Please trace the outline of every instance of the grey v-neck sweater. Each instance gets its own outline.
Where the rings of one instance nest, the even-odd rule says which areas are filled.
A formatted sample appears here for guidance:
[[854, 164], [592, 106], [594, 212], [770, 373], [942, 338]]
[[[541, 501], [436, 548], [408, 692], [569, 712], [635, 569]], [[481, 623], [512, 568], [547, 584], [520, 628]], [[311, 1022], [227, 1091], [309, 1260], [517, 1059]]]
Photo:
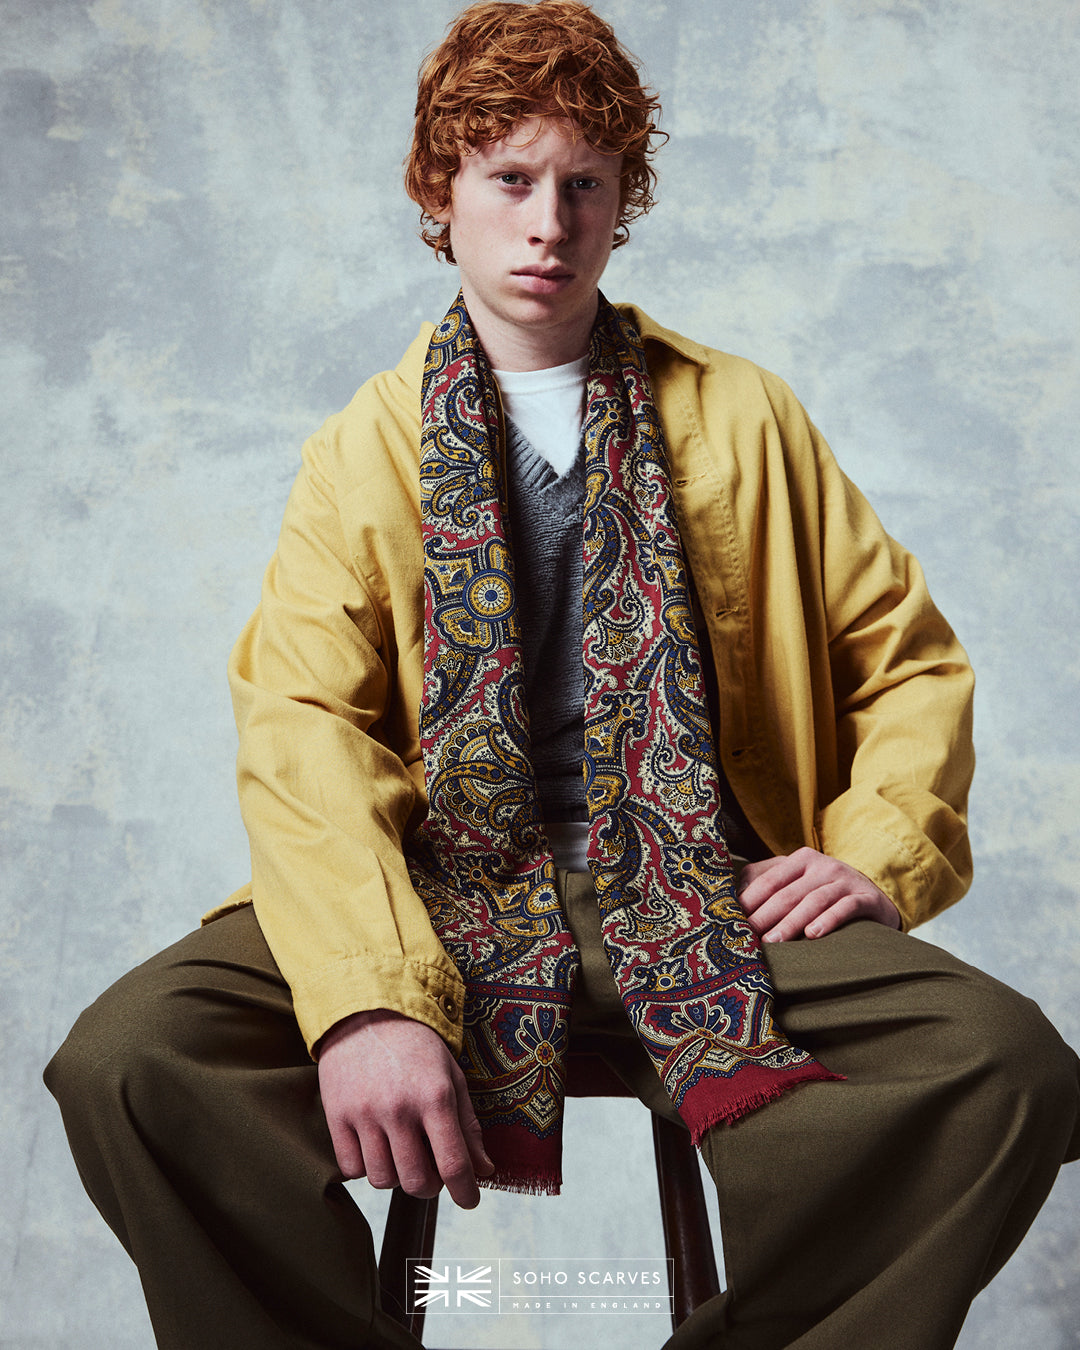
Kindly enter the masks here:
[[511, 533], [534, 766], [543, 818], [548, 821], [588, 820], [582, 771], [584, 727], [582, 571], [583, 504], [585, 480], [583, 443], [570, 469], [561, 478], [511, 421], [507, 422], [507, 467]]

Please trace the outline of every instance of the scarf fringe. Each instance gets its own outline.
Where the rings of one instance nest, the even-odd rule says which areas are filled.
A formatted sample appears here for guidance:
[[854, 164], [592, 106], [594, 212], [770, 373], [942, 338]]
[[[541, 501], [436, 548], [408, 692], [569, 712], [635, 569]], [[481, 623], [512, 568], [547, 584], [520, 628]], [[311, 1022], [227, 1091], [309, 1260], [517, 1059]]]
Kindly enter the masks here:
[[[689, 1091], [679, 1111], [690, 1130], [693, 1144], [699, 1148], [705, 1134], [714, 1126], [731, 1125], [752, 1112], [774, 1101], [791, 1089], [813, 1081], [846, 1081], [846, 1076], [830, 1071], [816, 1061], [810, 1060], [804, 1065], [794, 1070], [743, 1070], [742, 1074], [751, 1073], [759, 1080], [757, 1087], [738, 1094], [725, 1093], [721, 1096], [716, 1090], [716, 1080], [708, 1081]], [[705, 1108], [700, 1113], [695, 1109], [699, 1100]]]
[[477, 1183], [481, 1188], [490, 1189], [525, 1195], [560, 1195], [562, 1179], [559, 1171], [526, 1176], [516, 1174], [504, 1169], [498, 1169], [489, 1177], [477, 1177]]

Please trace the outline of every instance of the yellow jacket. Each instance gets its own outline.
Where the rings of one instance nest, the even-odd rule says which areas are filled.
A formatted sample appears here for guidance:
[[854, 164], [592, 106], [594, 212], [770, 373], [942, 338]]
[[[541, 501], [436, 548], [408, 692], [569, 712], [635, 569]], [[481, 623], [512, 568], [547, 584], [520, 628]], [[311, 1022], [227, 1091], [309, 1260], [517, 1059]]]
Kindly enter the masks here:
[[[776, 855], [808, 844], [853, 865], [890, 895], [909, 928], [961, 897], [971, 880], [965, 809], [972, 768], [970, 669], [963, 650], [929, 598], [918, 562], [887, 535], [784, 383], [746, 361], [702, 347], [631, 311], [641, 329], [669, 451], [670, 473], [687, 556], [705, 615], [719, 685], [718, 747], [731, 787], [759, 836]], [[457, 1052], [464, 990], [409, 881], [400, 841], [426, 810], [418, 725], [423, 649], [422, 574], [418, 489], [419, 389], [430, 328], [424, 327], [395, 370], [376, 376], [307, 443], [258, 609], [240, 636], [229, 665], [239, 736], [238, 783], [252, 854], [252, 883], [215, 914], [253, 898], [259, 922], [293, 993], [298, 1021], [310, 1047], [344, 1015], [377, 1006], [394, 1009], [434, 1027]]]

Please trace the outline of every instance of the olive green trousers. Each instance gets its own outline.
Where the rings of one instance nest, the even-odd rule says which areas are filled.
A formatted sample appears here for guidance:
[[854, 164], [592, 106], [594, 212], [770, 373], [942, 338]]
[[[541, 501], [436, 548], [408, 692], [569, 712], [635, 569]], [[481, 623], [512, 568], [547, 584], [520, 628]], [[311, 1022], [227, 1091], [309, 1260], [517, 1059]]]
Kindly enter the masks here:
[[[1061, 1163], [1080, 1151], [1078, 1061], [1032, 1002], [932, 946], [866, 921], [823, 939], [771, 946], [767, 951], [781, 1022], [791, 1037], [848, 1080], [807, 1084], [737, 1123], [709, 1131], [702, 1152], [719, 1191], [728, 1292], [697, 1311], [668, 1342], [670, 1350], [863, 1350], [940, 1350], [953, 1345], [971, 1299], [1014, 1251], [1049, 1191]], [[316, 1073], [296, 1026], [289, 993], [249, 908], [213, 922], [131, 972], [84, 1013], [46, 1071], [86, 1190], [138, 1265], [159, 1348], [178, 1350], [416, 1350], [417, 1342], [380, 1310], [371, 1230], [342, 1183], [321, 1108]], [[599, 926], [589, 879], [560, 874], [566, 911], [584, 956], [572, 1023], [576, 1034], [605, 1035], [612, 1064], [654, 1110], [674, 1110], [623, 1015], [599, 942]]]

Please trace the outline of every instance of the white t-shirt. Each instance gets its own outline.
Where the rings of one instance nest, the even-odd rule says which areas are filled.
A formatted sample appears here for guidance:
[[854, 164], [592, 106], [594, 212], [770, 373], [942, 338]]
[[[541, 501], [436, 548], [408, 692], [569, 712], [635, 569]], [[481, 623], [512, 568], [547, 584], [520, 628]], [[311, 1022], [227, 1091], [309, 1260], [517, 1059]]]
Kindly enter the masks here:
[[577, 454], [584, 412], [584, 398], [588, 369], [588, 356], [577, 361], [543, 370], [520, 372], [492, 371], [500, 389], [505, 415], [515, 423], [533, 447], [549, 462], [561, 478], [572, 466]]

